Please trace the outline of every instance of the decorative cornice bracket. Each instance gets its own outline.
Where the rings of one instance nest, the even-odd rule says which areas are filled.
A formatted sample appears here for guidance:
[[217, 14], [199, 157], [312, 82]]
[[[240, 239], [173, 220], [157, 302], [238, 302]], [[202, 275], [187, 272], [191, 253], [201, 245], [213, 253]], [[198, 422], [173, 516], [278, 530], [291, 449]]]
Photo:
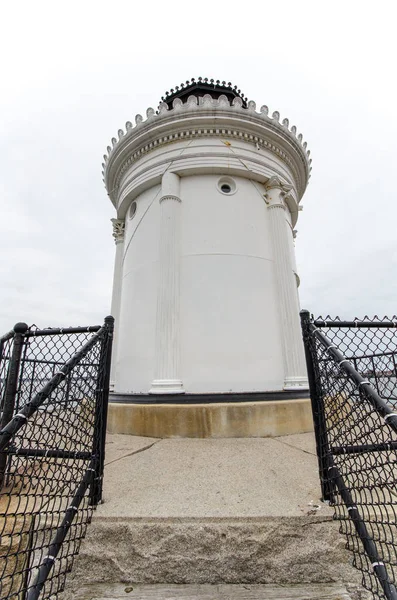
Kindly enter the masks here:
[[282, 191], [286, 194], [291, 191], [292, 187], [292, 185], [286, 184], [277, 176], [273, 176], [266, 182], [265, 186], [266, 190], [277, 189], [283, 190]]
[[124, 240], [125, 228], [125, 221], [120, 219], [113, 219], [115, 218], [111, 219], [113, 230], [113, 236], [116, 244], [121, 242]]
[[272, 176], [265, 184], [266, 193], [264, 195], [268, 205], [268, 208], [279, 207], [285, 208], [285, 202], [291, 191], [293, 186], [289, 184], [284, 183], [278, 176]]

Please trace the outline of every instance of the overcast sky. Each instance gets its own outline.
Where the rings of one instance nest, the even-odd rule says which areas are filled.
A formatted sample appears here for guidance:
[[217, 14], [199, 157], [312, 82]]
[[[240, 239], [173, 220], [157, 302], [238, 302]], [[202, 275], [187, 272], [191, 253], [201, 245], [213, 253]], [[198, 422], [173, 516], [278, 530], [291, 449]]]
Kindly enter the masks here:
[[396, 179], [397, 133], [396, 7], [394, 1], [255, 1], [138, 2], [89, 0], [2, 2], [0, 41], [0, 121], [1, 299], [0, 332], [8, 331], [17, 320], [44, 326], [98, 323], [110, 310], [114, 249], [110, 220], [115, 214], [103, 186], [101, 174], [102, 155], [118, 129], [151, 106], [155, 108], [164, 91], [191, 77], [213, 77], [237, 83], [248, 97], [289, 119], [307, 139], [313, 161], [312, 177], [302, 203], [304, 207], [298, 222], [297, 258], [301, 281], [301, 305], [318, 314], [332, 313], [346, 317], [397, 313]]

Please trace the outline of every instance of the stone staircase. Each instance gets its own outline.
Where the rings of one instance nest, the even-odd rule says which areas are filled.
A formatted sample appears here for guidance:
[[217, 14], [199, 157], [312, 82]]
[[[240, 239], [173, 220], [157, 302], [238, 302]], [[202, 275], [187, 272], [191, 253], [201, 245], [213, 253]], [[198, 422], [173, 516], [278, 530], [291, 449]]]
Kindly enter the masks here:
[[173, 439], [162, 440], [118, 435], [108, 436], [105, 475], [104, 502], [97, 510], [67, 582], [64, 599], [99, 600], [114, 598], [214, 599], [223, 598], [247, 600], [258, 598], [273, 600], [358, 600], [367, 597], [359, 590], [360, 574], [351, 567], [351, 556], [345, 549], [345, 540], [339, 533], [330, 508], [321, 503], [313, 434], [302, 434], [277, 438], [231, 439]]

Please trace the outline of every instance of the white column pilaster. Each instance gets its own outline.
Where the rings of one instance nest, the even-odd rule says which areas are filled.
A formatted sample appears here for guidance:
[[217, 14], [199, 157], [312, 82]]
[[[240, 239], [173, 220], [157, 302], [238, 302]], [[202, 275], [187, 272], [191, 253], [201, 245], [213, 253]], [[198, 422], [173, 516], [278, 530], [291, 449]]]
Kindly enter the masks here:
[[285, 199], [291, 188], [280, 181], [279, 177], [271, 177], [266, 185], [266, 198], [268, 209], [276, 279], [279, 312], [281, 325], [285, 374], [284, 383], [284, 389], [299, 389], [308, 387], [299, 315], [299, 306], [296, 281], [290, 249], [290, 242], [287, 237], [290, 233], [286, 221], [285, 211], [289, 209], [285, 205]]
[[122, 267], [124, 240], [125, 228], [125, 224], [124, 220], [116, 219], [111, 219], [113, 230], [113, 236], [115, 241], [116, 247], [114, 267], [113, 288], [111, 304], [111, 314], [115, 320], [115, 324], [112, 351], [112, 360], [110, 378], [110, 390], [114, 392], [116, 366], [117, 360], [117, 349], [119, 334], [119, 323], [121, 298], [122, 276]]
[[166, 172], [163, 176], [160, 203], [161, 216], [160, 221], [159, 256], [159, 282], [157, 304], [156, 331], [156, 348], [155, 375], [150, 392], [154, 394], [167, 394], [184, 393], [183, 385], [180, 375], [180, 277], [181, 243], [181, 205], [179, 177], [173, 173]]

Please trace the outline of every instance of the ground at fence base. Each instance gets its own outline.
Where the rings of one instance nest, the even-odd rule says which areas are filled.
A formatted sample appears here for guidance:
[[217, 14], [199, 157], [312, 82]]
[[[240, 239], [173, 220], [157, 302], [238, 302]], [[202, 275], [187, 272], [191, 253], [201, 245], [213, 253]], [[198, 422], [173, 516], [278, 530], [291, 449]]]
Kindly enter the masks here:
[[82, 588], [76, 595], [76, 600], [124, 600], [128, 598], [132, 600], [218, 600], [222, 598], [226, 600], [352, 600], [352, 597], [344, 587], [338, 584], [306, 585], [287, 586], [273, 585], [210, 585], [206, 584], [200, 585], [138, 585], [130, 586], [123, 584], [107, 585], [99, 584]]
[[105, 475], [104, 504], [98, 507], [67, 586], [65, 600], [71, 600], [82, 585], [97, 583], [160, 584], [278, 584], [282, 585], [336, 583], [358, 584], [361, 576], [350, 566], [351, 556], [345, 549], [345, 540], [338, 532], [338, 524], [332, 520], [332, 510], [321, 502], [313, 433], [275, 438], [200, 440], [189, 439], [165, 440], [118, 435], [108, 435]]
[[204, 438], [271, 437], [309, 432], [313, 430], [310, 398], [285, 400], [248, 402], [234, 402], [195, 404], [137, 404], [109, 403], [108, 426], [109, 432], [139, 436], [147, 436], [159, 438]]
[[[3, 598], [6, 594], [10, 595], [20, 588], [23, 576], [21, 573], [26, 566], [26, 550], [28, 546], [30, 531], [32, 520], [32, 509], [34, 504], [34, 500], [25, 494], [22, 486], [16, 486], [14, 490], [9, 487], [4, 487], [0, 495], [0, 531], [2, 531], [0, 538], [0, 571], [3, 580], [0, 584], [0, 592]], [[5, 564], [5, 568], [3, 572], [3, 564]]]

